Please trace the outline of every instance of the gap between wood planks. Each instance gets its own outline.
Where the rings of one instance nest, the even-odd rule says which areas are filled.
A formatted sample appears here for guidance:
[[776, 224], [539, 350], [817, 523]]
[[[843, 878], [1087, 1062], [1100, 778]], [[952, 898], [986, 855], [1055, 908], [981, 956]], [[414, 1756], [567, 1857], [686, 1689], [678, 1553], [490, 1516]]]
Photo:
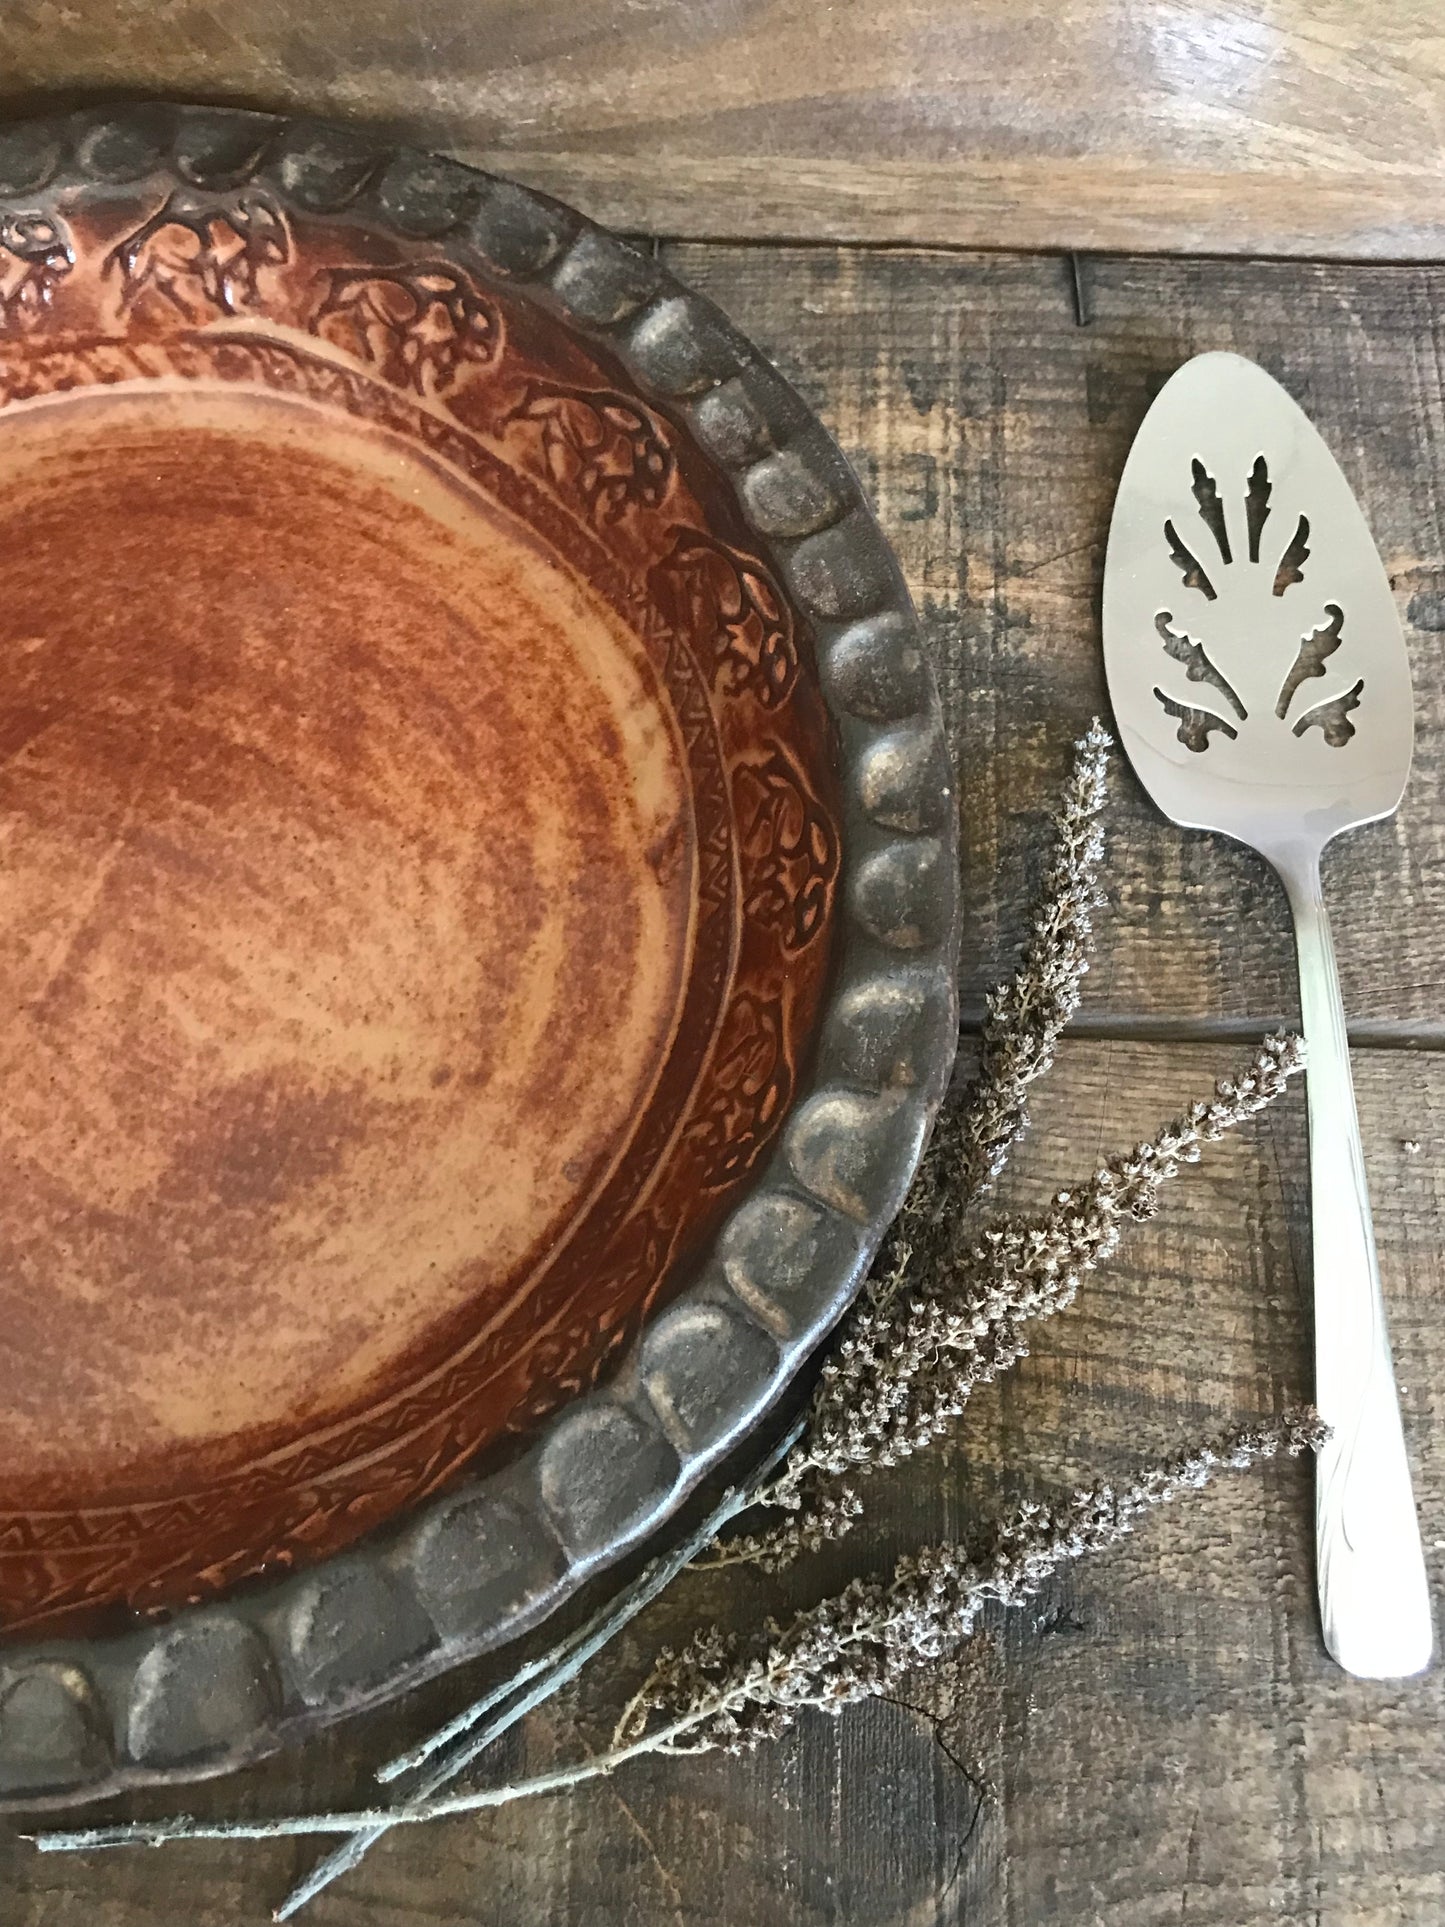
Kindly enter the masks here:
[[1383, 272], [1416, 273], [1445, 265], [1445, 257], [1377, 256], [1361, 254], [1300, 255], [1256, 249], [1243, 253], [1193, 248], [1178, 249], [1026, 247], [997, 243], [825, 237], [655, 233], [632, 229], [617, 229], [620, 238], [655, 255], [674, 249], [709, 248], [759, 252], [845, 252], [887, 256], [988, 257], [1058, 260], [1067, 271], [1071, 260], [1082, 264], [1143, 261], [1216, 263], [1235, 268], [1253, 263], [1296, 268], [1358, 269]]
[[[1298, 1015], [1231, 1015], [1170, 1017], [1092, 1012], [1071, 1021], [1065, 1033], [1065, 1041], [1194, 1044], [1254, 1041], [1274, 1031], [1296, 1031], [1301, 1026]], [[1347, 1026], [1351, 1048], [1426, 1053], [1445, 1050], [1445, 1023], [1422, 1024], [1401, 1019], [1358, 1019]], [[979, 1004], [964, 1007], [959, 1025], [964, 1036], [981, 1032], [985, 1013]]]

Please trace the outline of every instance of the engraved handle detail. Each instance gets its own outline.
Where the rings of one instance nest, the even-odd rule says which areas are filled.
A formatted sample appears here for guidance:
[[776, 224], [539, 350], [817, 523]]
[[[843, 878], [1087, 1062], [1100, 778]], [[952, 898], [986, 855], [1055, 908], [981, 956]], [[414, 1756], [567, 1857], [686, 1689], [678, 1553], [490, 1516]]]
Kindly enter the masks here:
[[1389, 1346], [1336, 964], [1316, 855], [1310, 851], [1280, 863], [1295, 921], [1307, 1069], [1312, 1202], [1317, 1406], [1333, 1433], [1318, 1454], [1316, 1520], [1318, 1585], [1325, 1642], [1332, 1656], [1347, 1672], [1364, 1677], [1402, 1677], [1421, 1672], [1431, 1660], [1432, 1630], [1429, 1593]]

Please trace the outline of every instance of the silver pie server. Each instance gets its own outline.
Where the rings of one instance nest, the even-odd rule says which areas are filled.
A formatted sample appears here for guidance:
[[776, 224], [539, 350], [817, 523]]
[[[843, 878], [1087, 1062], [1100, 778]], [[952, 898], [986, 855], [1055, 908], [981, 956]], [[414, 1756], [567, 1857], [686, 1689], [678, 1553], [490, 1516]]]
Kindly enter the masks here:
[[1429, 1594], [1395, 1387], [1334, 952], [1320, 880], [1321, 851], [1339, 833], [1395, 812], [1408, 778], [1413, 746], [1413, 698], [1406, 649], [1384, 569], [1353, 492], [1322, 439], [1292, 398], [1257, 365], [1232, 353], [1205, 353], [1179, 368], [1155, 400], [1129, 453], [1113, 512], [1104, 577], [1103, 638], [1107, 678], [1120, 738], [1153, 802], [1180, 825], [1226, 834], [1259, 850], [1281, 876], [1294, 917], [1307, 1067], [1312, 1202], [1317, 1406], [1333, 1432], [1317, 1458], [1317, 1580], [1325, 1643], [1342, 1668], [1365, 1677], [1405, 1677], [1427, 1667], [1433, 1646]]

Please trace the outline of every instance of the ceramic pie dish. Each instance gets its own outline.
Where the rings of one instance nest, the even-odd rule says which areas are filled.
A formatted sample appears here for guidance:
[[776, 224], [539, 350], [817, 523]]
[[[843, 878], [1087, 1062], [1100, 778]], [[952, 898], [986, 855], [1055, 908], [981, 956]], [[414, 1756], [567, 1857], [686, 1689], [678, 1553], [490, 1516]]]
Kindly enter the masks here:
[[0, 615], [0, 985], [0, 1465], [0, 1797], [31, 1805], [225, 1769], [518, 1634], [660, 1522], [760, 1413], [850, 1297], [911, 1176], [952, 1059], [957, 911], [952, 798], [935, 694], [898, 572], [835, 445], [757, 350], [650, 257], [537, 194], [349, 128], [159, 105], [19, 125], [0, 133], [0, 533], [12, 562]]

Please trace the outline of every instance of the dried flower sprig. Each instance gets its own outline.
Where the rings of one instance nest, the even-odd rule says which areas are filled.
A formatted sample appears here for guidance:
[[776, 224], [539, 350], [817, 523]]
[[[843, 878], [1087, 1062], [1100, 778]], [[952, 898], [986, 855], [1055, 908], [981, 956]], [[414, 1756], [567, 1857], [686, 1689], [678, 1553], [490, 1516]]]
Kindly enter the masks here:
[[1077, 1009], [1092, 949], [1093, 913], [1107, 902], [1096, 880], [1105, 847], [1100, 817], [1106, 801], [1111, 738], [1097, 718], [1074, 748], [1074, 763], [1060, 804], [1052, 818], [1053, 848], [1040, 888], [1023, 954], [1013, 976], [988, 993], [978, 1065], [961, 1101], [941, 1122], [943, 1132], [941, 1182], [926, 1180], [911, 1199], [913, 1221], [929, 1213], [952, 1223], [1000, 1174], [1012, 1149], [1026, 1129], [1028, 1088], [1051, 1067], [1060, 1036]]
[[954, 1278], [935, 1273], [929, 1289], [909, 1301], [906, 1321], [873, 1346], [876, 1392], [859, 1389], [856, 1403], [850, 1403], [848, 1381], [868, 1365], [859, 1355], [838, 1361], [837, 1380], [823, 1380], [820, 1421], [811, 1440], [801, 1441], [778, 1484], [809, 1460], [823, 1476], [893, 1465], [944, 1434], [977, 1386], [995, 1379], [1028, 1352], [1022, 1326], [1070, 1306], [1083, 1276], [1113, 1256], [1127, 1223], [1143, 1223], [1156, 1214], [1160, 1187], [1181, 1164], [1198, 1159], [1202, 1143], [1216, 1140], [1275, 1099], [1303, 1063], [1303, 1048], [1296, 1037], [1271, 1037], [1243, 1070], [1133, 1153], [1110, 1159], [1079, 1189], [1059, 1191], [1044, 1215], [987, 1228]]
[[[971, 1270], [966, 1244], [969, 1207], [998, 1174], [1027, 1124], [1027, 1087], [1051, 1067], [1059, 1037], [1078, 1004], [1092, 944], [1092, 914], [1105, 901], [1096, 880], [1104, 846], [1100, 817], [1106, 798], [1111, 739], [1097, 718], [1077, 743], [1066, 789], [1052, 818], [1052, 851], [1030, 920], [1030, 933], [1015, 974], [989, 994], [978, 1065], [966, 1088], [944, 1105], [926, 1155], [858, 1306], [847, 1316], [829, 1355], [803, 1436], [777, 1479], [757, 1492], [753, 1505], [788, 1510], [788, 1521], [762, 1534], [734, 1536], [696, 1562], [705, 1567], [747, 1562], [771, 1570], [848, 1532], [863, 1510], [852, 1486], [828, 1486], [822, 1481], [869, 1462], [869, 1451], [852, 1457], [839, 1437], [840, 1426], [856, 1445], [883, 1423], [937, 1344], [925, 1326], [931, 1312], [975, 1322], [979, 1310], [964, 1301]], [[927, 1310], [913, 1297], [899, 1307], [918, 1272], [926, 1273]], [[855, 1392], [863, 1402], [852, 1415], [839, 1415], [844, 1399]], [[942, 1300], [958, 1298], [954, 1314], [943, 1313]], [[968, 1389], [959, 1381], [958, 1410]]]
[[[1027, 1501], [995, 1523], [984, 1546], [976, 1550], [946, 1543], [900, 1559], [887, 1580], [854, 1581], [839, 1594], [800, 1614], [785, 1628], [769, 1621], [752, 1650], [710, 1626], [679, 1653], [664, 1652], [617, 1725], [614, 1745], [638, 1739], [655, 1713], [665, 1721], [661, 1750], [747, 1749], [785, 1730], [805, 1706], [835, 1713], [856, 1700], [891, 1692], [918, 1666], [944, 1657], [970, 1635], [986, 1602], [1019, 1605], [1058, 1567], [1123, 1537], [1141, 1513], [1187, 1489], [1200, 1489], [1221, 1468], [1243, 1468], [1282, 1449], [1293, 1455], [1320, 1443], [1324, 1431], [1316, 1414], [1297, 1410], [1272, 1423], [1244, 1426], [1145, 1473], [1120, 1490], [1105, 1482], [1081, 1489], [1058, 1506]], [[679, 1731], [679, 1715], [691, 1722]]]
[[833, 1537], [857, 1515], [858, 1502], [828, 1484], [849, 1472], [864, 1474], [895, 1464], [935, 1440], [951, 1425], [976, 1387], [995, 1378], [1027, 1353], [1021, 1327], [1071, 1304], [1082, 1276], [1113, 1255], [1126, 1222], [1144, 1222], [1156, 1213], [1161, 1185], [1211, 1143], [1273, 1101], [1304, 1064], [1299, 1038], [1272, 1035], [1245, 1067], [1128, 1155], [1109, 1159], [1077, 1190], [1060, 1190], [1040, 1217], [1010, 1220], [986, 1229], [958, 1262], [932, 1269], [925, 1284], [901, 1304], [883, 1310], [871, 1302], [860, 1310], [824, 1365], [805, 1429], [775, 1481], [759, 1491], [754, 1502], [798, 1511], [775, 1534], [742, 1542], [744, 1555], [774, 1565], [819, 1537]]
[[1242, 1427], [1149, 1471], [1121, 1489], [1105, 1482], [1081, 1489], [1057, 1506], [1028, 1500], [998, 1521], [979, 1551], [948, 1543], [900, 1559], [887, 1579], [854, 1582], [782, 1628], [770, 1622], [763, 1630], [761, 1650], [749, 1654], [713, 1627], [696, 1636], [682, 1655], [664, 1654], [624, 1714], [609, 1750], [560, 1770], [445, 1798], [410, 1802], [393, 1809], [298, 1815], [253, 1822], [215, 1822], [186, 1817], [32, 1836], [41, 1852], [158, 1844], [180, 1839], [277, 1837], [321, 1833], [364, 1834], [393, 1824], [412, 1824], [487, 1809], [608, 1776], [637, 1756], [713, 1750], [744, 1751], [786, 1729], [806, 1707], [837, 1713], [850, 1703], [891, 1691], [908, 1674], [947, 1655], [970, 1636], [989, 1601], [1012, 1607], [1029, 1598], [1057, 1568], [1125, 1537], [1142, 1512], [1208, 1483], [1219, 1470], [1244, 1468], [1281, 1450], [1293, 1454], [1318, 1446], [1325, 1432], [1316, 1414], [1300, 1410], [1263, 1424]]
[[[1018, 1603], [1060, 1564], [1117, 1539], [1145, 1507], [1205, 1481], [1217, 1468], [1317, 1443], [1321, 1427], [1310, 1414], [1240, 1431], [1141, 1477], [1124, 1491], [1092, 1486], [1055, 1508], [1026, 1504], [1000, 1523], [979, 1549], [943, 1546], [901, 1561], [887, 1579], [856, 1583], [780, 1628], [769, 1623], [749, 1643], [701, 1633], [679, 1657], [664, 1653], [624, 1715], [609, 1752], [548, 1774], [443, 1799], [440, 1792], [506, 1730], [568, 1681], [696, 1556], [779, 1563], [846, 1531], [862, 1507], [844, 1476], [904, 1459], [950, 1426], [972, 1389], [1024, 1354], [1021, 1327], [1070, 1303], [1082, 1273], [1112, 1253], [1124, 1222], [1152, 1214], [1161, 1182], [1209, 1141], [1274, 1098], [1301, 1061], [1297, 1041], [1271, 1038], [1246, 1070], [1130, 1156], [1111, 1160], [1039, 1216], [976, 1229], [966, 1209], [990, 1185], [1027, 1123], [1027, 1087], [1048, 1068], [1088, 965], [1108, 740], [1097, 722], [1082, 740], [1055, 828], [1054, 851], [1017, 978], [991, 996], [977, 1075], [946, 1115], [857, 1312], [845, 1323], [812, 1405], [744, 1485], [724, 1495], [702, 1525], [578, 1628], [379, 1772], [381, 1780], [414, 1775], [408, 1798], [391, 1808], [237, 1823], [177, 1820], [41, 1835], [47, 1852], [188, 1838], [341, 1833], [346, 1837], [285, 1900], [275, 1917], [288, 1918], [394, 1826], [494, 1806], [607, 1775], [637, 1755], [751, 1746], [810, 1706], [836, 1711], [962, 1643], [988, 1600]], [[763, 1502], [789, 1511], [781, 1531], [711, 1551], [725, 1525]]]

